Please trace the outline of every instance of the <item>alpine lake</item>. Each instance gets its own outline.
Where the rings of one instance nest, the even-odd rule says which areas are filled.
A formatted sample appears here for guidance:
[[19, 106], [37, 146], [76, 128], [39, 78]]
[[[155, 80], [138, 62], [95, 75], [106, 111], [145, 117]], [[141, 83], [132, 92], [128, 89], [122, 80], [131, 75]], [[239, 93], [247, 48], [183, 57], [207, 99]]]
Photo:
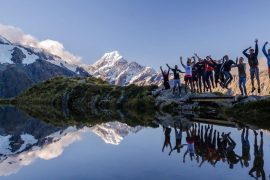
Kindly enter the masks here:
[[255, 126], [227, 121], [226, 119], [220, 120], [209, 114], [193, 114], [173, 115], [157, 112], [149, 114], [134, 112], [121, 112], [99, 111], [84, 116], [59, 112], [49, 108], [29, 109], [20, 109], [13, 106], [0, 106], [0, 179], [7, 180], [21, 179], [26, 180], [37, 179], [42, 180], [61, 179], [92, 179], [96, 180], [143, 179], [174, 179], [227, 180], [269, 179], [270, 171], [270, 129], [260, 129]]

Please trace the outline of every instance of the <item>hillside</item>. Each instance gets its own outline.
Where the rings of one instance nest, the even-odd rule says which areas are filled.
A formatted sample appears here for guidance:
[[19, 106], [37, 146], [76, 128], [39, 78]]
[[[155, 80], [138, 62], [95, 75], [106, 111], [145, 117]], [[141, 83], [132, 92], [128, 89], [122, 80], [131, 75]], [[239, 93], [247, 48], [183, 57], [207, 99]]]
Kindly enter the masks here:
[[90, 109], [112, 109], [117, 107], [126, 108], [131, 108], [144, 111], [153, 110], [154, 106], [154, 99], [151, 94], [151, 90], [157, 87], [155, 86], [138, 86], [132, 85], [123, 87], [111, 85], [104, 81], [103, 80], [90, 77], [88, 78], [68, 78], [58, 77], [38, 84], [32, 87], [17, 97], [13, 100], [18, 104], [46, 105], [50, 105], [60, 109], [65, 109], [76, 112], [86, 112]]
[[84, 76], [82, 77], [91, 76], [83, 68], [77, 65], [67, 63], [66, 61], [57, 56], [51, 54], [41, 49], [25, 46], [18, 44], [13, 43], [1, 36], [0, 37], [0, 97], [12, 97], [16, 96], [25, 90], [37, 83], [54, 77], [61, 76], [67, 77]]

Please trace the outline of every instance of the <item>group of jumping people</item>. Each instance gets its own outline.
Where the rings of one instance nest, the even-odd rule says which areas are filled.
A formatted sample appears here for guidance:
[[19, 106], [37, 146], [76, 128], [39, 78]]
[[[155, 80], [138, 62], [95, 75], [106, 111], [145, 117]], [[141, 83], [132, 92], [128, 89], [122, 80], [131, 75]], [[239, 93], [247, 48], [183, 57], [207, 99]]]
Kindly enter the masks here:
[[[239, 88], [242, 96], [248, 96], [246, 85], [247, 78], [246, 71], [246, 65], [244, 57], [236, 58], [236, 61], [231, 60], [227, 54], [222, 59], [218, 60], [213, 60], [210, 55], [205, 58], [201, 58], [195, 53], [192, 58], [188, 58], [186, 64], [183, 63], [183, 59], [184, 58], [180, 57], [180, 62], [185, 71], [179, 69], [178, 65], [175, 65], [174, 68], [170, 67], [167, 63], [168, 71], [164, 70], [160, 67], [163, 77], [163, 81], [164, 89], [170, 89], [170, 71], [174, 72], [173, 73], [173, 95], [178, 87], [180, 96], [181, 94], [181, 88], [180, 73], [185, 74], [184, 78], [185, 84], [185, 90], [187, 93], [187, 88], [189, 87], [191, 91], [195, 93], [212, 92], [213, 89], [219, 86], [224, 89], [229, 89], [229, 86], [233, 79], [231, 72], [232, 68], [238, 68], [239, 84]], [[248, 63], [250, 68], [250, 75], [252, 88], [251, 91], [252, 95], [256, 91], [255, 85], [255, 78], [257, 82], [257, 88], [258, 96], [261, 92], [260, 83], [259, 67], [258, 54], [259, 52], [258, 41], [256, 38], [255, 43], [255, 50], [250, 47], [243, 51], [243, 55], [248, 59]], [[267, 42], [264, 45], [262, 50], [267, 59], [268, 67], [268, 73], [270, 79], [270, 49], [266, 50]]]
[[[182, 134], [184, 130], [180, 121], [180, 124], [174, 124], [175, 138], [175, 145], [176, 146], [172, 147], [171, 142], [171, 128], [167, 127], [163, 127], [164, 131], [165, 138], [162, 150], [164, 153], [165, 147], [169, 148], [169, 155], [171, 155], [173, 151], [180, 153], [182, 148], [187, 147], [184, 153], [183, 158], [183, 162], [186, 163], [186, 156], [189, 155], [191, 161], [196, 160], [200, 168], [206, 162], [215, 167], [218, 162], [223, 163], [227, 163], [229, 168], [232, 169], [238, 164], [240, 163], [242, 168], [248, 168], [250, 163], [251, 158], [250, 151], [249, 133], [250, 129], [245, 126], [242, 130], [241, 136], [242, 150], [242, 154], [238, 155], [235, 151], [237, 144], [232, 138], [229, 133], [219, 132], [218, 130], [214, 129], [213, 125], [206, 125], [194, 124], [189, 128], [186, 129], [186, 143], [182, 143]], [[264, 180], [265, 179], [264, 162], [263, 155], [264, 157], [263, 146], [263, 133], [261, 130], [260, 135], [261, 139], [259, 145], [257, 139], [258, 133], [253, 129], [254, 137], [254, 160], [252, 168], [251, 167], [248, 174], [256, 179], [260, 177]]]

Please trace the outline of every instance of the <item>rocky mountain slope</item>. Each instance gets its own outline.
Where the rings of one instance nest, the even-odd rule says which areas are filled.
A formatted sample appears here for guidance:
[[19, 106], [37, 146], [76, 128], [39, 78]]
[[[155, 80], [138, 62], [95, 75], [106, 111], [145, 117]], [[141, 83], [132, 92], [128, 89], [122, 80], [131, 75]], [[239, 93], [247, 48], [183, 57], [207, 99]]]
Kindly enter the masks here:
[[64, 76], [68, 77], [79, 76], [89, 76], [89, 73], [85, 71], [82, 67], [76, 66], [78, 65], [69, 64], [64, 60], [41, 49], [23, 46], [18, 44], [13, 43], [1, 36], [0, 37], [0, 97], [13, 97], [19, 94], [31, 86], [39, 82], [58, 76]]
[[104, 56], [95, 63], [94, 64], [87, 67], [88, 72], [94, 76], [95, 77], [100, 78], [112, 84], [116, 85], [123, 86], [131, 84], [141, 85], [160, 84], [162, 79], [162, 75], [154, 70], [153, 68], [142, 66], [136, 62], [129, 62], [120, 55], [118, 51], [114, 51], [109, 53], [104, 54]]

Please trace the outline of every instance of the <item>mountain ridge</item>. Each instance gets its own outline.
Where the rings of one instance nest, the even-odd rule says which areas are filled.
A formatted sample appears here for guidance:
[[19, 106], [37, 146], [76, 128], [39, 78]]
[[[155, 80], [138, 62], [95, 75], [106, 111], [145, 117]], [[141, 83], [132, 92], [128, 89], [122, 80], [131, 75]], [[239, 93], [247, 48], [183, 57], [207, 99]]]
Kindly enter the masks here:
[[132, 84], [138, 85], [142, 85], [161, 84], [162, 79], [162, 75], [151, 67], [143, 66], [134, 61], [129, 61], [124, 58], [123, 57], [118, 51], [113, 51], [109, 53], [106, 53], [97, 61], [94, 64], [90, 65], [86, 68], [89, 73], [98, 78], [100, 78], [114, 85], [124, 86]]
[[11, 42], [4, 37], [0, 35], [0, 97], [3, 97], [7, 98], [16, 96], [30, 87], [39, 82], [58, 76], [70, 77], [81, 76], [86, 77], [91, 75], [82, 67], [74, 64], [69, 64], [64, 60], [57, 56], [49, 53], [45, 51], [45, 50], [14, 43]]

